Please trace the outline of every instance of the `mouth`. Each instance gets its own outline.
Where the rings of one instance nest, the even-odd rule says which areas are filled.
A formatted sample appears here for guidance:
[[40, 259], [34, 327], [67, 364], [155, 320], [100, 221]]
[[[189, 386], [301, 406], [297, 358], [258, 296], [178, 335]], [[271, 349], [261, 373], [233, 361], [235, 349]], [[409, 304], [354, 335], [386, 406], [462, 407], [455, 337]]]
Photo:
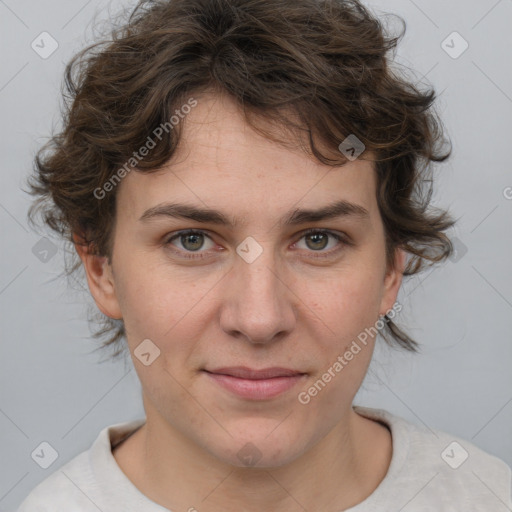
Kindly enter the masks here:
[[273, 398], [284, 393], [303, 381], [307, 374], [299, 371], [285, 368], [277, 368], [253, 369], [245, 367], [230, 367], [203, 371], [211, 380], [224, 389], [242, 398], [252, 400], [264, 400]]

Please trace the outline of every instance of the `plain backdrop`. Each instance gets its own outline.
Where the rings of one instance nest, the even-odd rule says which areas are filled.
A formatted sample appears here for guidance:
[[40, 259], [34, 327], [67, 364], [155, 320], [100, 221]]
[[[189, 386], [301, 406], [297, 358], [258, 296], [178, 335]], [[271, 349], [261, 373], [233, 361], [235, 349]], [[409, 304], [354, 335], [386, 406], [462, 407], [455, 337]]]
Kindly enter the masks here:
[[[434, 205], [449, 209], [460, 221], [450, 233], [458, 252], [443, 265], [406, 281], [398, 297], [404, 308], [398, 322], [422, 344], [422, 354], [413, 356], [386, 349], [380, 339], [371, 371], [354, 403], [366, 406], [384, 408], [412, 422], [443, 430], [468, 440], [512, 465], [512, 178], [510, 156], [512, 141], [512, 0], [427, 0], [375, 0], [365, 3], [379, 12], [396, 13], [404, 18], [408, 28], [397, 54], [397, 62], [415, 70], [416, 79], [431, 85], [439, 92], [438, 108], [455, 149], [449, 162], [435, 167]], [[92, 21], [95, 15], [97, 22], [134, 3], [102, 0], [0, 0], [0, 213], [1, 235], [0, 272], [0, 511], [14, 510], [35, 485], [90, 445], [104, 426], [144, 416], [140, 388], [131, 360], [106, 361], [91, 340], [86, 317], [88, 299], [77, 282], [70, 288], [61, 273], [65, 255], [62, 245], [48, 233], [31, 231], [25, 219], [31, 198], [22, 191], [36, 152], [54, 127], [59, 127], [60, 90], [65, 62], [94, 37]], [[47, 469], [40, 468], [30, 456], [42, 442], [47, 442], [58, 452], [58, 459]], [[46, 52], [58, 43], [58, 48], [45, 59], [31, 47], [44, 36]]]

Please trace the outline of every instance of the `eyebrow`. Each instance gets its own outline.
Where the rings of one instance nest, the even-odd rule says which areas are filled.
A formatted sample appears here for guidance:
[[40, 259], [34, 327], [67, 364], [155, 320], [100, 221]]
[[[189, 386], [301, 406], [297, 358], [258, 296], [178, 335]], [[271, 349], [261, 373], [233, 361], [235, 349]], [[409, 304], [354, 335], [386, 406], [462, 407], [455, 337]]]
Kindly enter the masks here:
[[[243, 223], [242, 219], [238, 218], [231, 220], [224, 214], [217, 210], [199, 208], [193, 205], [181, 203], [163, 203], [145, 211], [139, 219], [139, 221], [146, 222], [159, 218], [174, 218], [185, 219], [195, 221], [202, 223], [208, 223], [233, 227]], [[345, 200], [341, 200], [317, 209], [296, 209], [286, 215], [281, 221], [284, 225], [288, 225], [292, 226], [310, 222], [315, 222], [344, 217], [351, 217], [358, 218], [362, 220], [369, 220], [370, 215], [367, 209], [360, 205]]]

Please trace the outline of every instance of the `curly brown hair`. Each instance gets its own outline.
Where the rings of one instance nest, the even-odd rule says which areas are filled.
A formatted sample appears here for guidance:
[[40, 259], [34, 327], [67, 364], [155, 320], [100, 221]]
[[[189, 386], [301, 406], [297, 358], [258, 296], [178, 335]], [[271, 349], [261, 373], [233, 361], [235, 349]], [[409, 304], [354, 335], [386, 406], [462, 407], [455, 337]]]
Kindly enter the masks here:
[[[66, 66], [62, 131], [51, 137], [35, 156], [35, 175], [29, 179], [30, 194], [37, 196], [29, 211], [29, 220], [33, 226], [36, 212], [41, 213], [44, 223], [70, 243], [86, 244], [93, 253], [111, 258], [116, 196], [115, 190], [98, 200], [97, 193], [148, 139], [148, 135], [170, 119], [188, 97], [210, 91], [226, 92], [240, 104], [247, 122], [270, 139], [273, 135], [259, 126], [258, 120], [291, 129], [306, 138], [305, 151], [326, 165], [343, 165], [347, 160], [338, 147], [348, 135], [355, 135], [373, 156], [378, 182], [377, 199], [386, 234], [386, 259], [392, 266], [395, 249], [402, 248], [411, 255], [403, 275], [412, 275], [452, 254], [453, 248], [445, 231], [455, 223], [446, 211], [431, 208], [433, 162], [443, 162], [451, 155], [451, 143], [446, 150], [442, 124], [432, 105], [437, 95], [432, 88], [421, 91], [387, 55], [405, 34], [405, 21], [399, 35], [388, 34], [382, 20], [356, 0], [157, 0], [140, 2], [120, 26], [112, 28], [109, 37], [88, 46], [73, 57]], [[137, 172], [153, 172], [172, 157], [182, 132], [180, 123], [166, 132], [147, 156], [137, 162]], [[125, 337], [123, 322], [100, 315], [100, 327], [92, 335], [117, 348], [114, 357], [123, 351], [120, 341]], [[408, 350], [417, 352], [418, 344], [386, 316], [383, 337], [391, 346], [394, 342]], [[72, 262], [66, 262], [66, 274], [70, 276], [82, 265], [76, 254]]]

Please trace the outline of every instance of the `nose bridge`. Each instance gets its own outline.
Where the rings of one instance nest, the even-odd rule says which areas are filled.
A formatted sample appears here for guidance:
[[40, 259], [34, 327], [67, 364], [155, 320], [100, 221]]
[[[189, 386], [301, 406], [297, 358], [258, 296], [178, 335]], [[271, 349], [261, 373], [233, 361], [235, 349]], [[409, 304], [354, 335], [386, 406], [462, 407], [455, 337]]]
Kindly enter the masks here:
[[[286, 286], [281, 264], [278, 254], [268, 245], [259, 244], [259, 248], [249, 240], [248, 245], [240, 244], [237, 251], [240, 256], [235, 260], [231, 278], [229, 299], [225, 305], [230, 311], [224, 316], [225, 321], [224, 328], [233, 334], [236, 330], [239, 337], [242, 333], [249, 341], [261, 343], [272, 341], [278, 334], [291, 330], [295, 320], [293, 305], [290, 299], [290, 292]], [[247, 253], [252, 256], [246, 258]], [[258, 255], [253, 251], [259, 251]]]
[[270, 254], [270, 250], [251, 263], [239, 261], [235, 272], [242, 285], [240, 291], [243, 295], [244, 299], [247, 304], [260, 302], [266, 305], [271, 305], [279, 301], [279, 295], [283, 290], [278, 290], [279, 285], [283, 286], [281, 281], [278, 276], [278, 266], [275, 256]]

